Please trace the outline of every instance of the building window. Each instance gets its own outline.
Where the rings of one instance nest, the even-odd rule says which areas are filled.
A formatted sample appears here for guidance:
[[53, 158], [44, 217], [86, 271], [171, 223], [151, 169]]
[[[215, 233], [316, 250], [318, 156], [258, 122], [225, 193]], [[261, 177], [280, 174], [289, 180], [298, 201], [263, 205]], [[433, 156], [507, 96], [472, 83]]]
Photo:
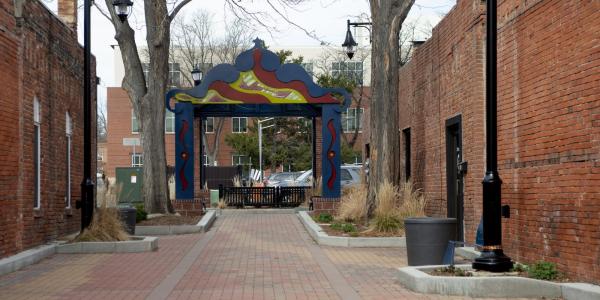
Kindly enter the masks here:
[[203, 120], [203, 129], [205, 133], [214, 133], [214, 117], [208, 117]]
[[[169, 83], [167, 84], [171, 87], [179, 87], [181, 82], [181, 74], [180, 67], [179, 63], [169, 63], [169, 79], [168, 77]], [[147, 63], [142, 63], [143, 71], [145, 79], [147, 85], [149, 70], [149, 64]]]
[[175, 131], [175, 114], [167, 109], [166, 111], [165, 118], [165, 133], [174, 133]]
[[135, 153], [131, 155], [131, 166], [134, 167], [139, 167], [143, 166], [143, 158], [142, 154], [138, 153]]
[[139, 133], [139, 125], [137, 117], [134, 110], [132, 110], [131, 113], [131, 132], [134, 133]]
[[232, 164], [233, 166], [240, 165], [250, 165], [251, 163], [251, 158], [245, 155], [232, 155]]
[[231, 119], [233, 124], [232, 127], [232, 132], [235, 133], [246, 133], [247, 131], [247, 118], [245, 117], [235, 117]]
[[349, 108], [343, 112], [341, 118], [342, 128], [343, 132], [354, 132], [357, 128], [360, 132], [362, 129], [362, 116], [364, 112], [364, 108]]
[[41, 117], [40, 104], [37, 98], [34, 98], [33, 109], [34, 130], [33, 137], [33, 151], [34, 173], [34, 190], [33, 205], [34, 209], [39, 209], [41, 206], [41, 158], [40, 154], [41, 150], [40, 129]]
[[66, 134], [66, 183], [65, 204], [66, 208], [71, 208], [71, 158], [72, 138], [71, 140], [72, 134], [72, 121], [70, 116], [68, 112], [66, 114], [66, 128], [65, 132]]
[[210, 164], [209, 159], [207, 155], [203, 155], [203, 165], [206, 166], [210, 166]]
[[332, 77], [343, 77], [354, 80], [356, 83], [361, 84], [363, 83], [363, 62], [333, 62], [332, 65]]
[[407, 128], [402, 131], [404, 148], [404, 162], [405, 160], [404, 169], [405, 181], [409, 180], [411, 176], [411, 132], [410, 128]]

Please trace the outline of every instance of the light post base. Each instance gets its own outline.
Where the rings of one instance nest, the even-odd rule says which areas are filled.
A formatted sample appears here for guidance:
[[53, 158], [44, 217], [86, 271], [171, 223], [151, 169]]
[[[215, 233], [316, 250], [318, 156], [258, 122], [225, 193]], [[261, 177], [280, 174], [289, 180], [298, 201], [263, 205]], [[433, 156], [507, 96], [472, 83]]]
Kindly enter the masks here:
[[486, 271], [493, 272], [507, 272], [513, 267], [513, 263], [511, 259], [504, 254], [502, 249], [496, 249], [492, 250], [482, 250], [480, 257], [475, 259], [472, 265], [473, 269]]
[[94, 184], [91, 178], [86, 178], [81, 185], [81, 191], [82, 199], [80, 203], [78, 203], [79, 208], [81, 208], [81, 231], [90, 226], [93, 216], [95, 203], [94, 202]]

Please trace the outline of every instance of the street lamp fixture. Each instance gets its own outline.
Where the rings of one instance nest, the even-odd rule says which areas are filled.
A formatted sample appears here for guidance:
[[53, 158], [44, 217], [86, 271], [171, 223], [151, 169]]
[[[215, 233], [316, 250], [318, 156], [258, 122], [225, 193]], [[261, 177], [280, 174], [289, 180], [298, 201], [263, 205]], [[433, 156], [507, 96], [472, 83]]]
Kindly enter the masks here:
[[113, 5], [115, 9], [116, 13], [119, 18], [121, 22], [125, 22], [125, 21], [128, 17], [130, 15], [133, 4], [134, 3], [130, 0], [113, 0]]
[[197, 86], [200, 84], [203, 77], [203, 72], [197, 67], [199, 66], [195, 66], [193, 70], [191, 72], [192, 78], [194, 82], [194, 85]]
[[370, 22], [350, 22], [350, 20], [347, 20], [347, 28], [346, 37], [344, 42], [342, 45], [345, 49], [347, 55], [349, 59], [352, 59], [356, 50], [356, 46], [358, 46], [352, 35], [350, 28], [351, 26], [356, 27], [360, 27], [365, 28], [368, 30], [370, 35], [370, 29], [366, 26], [370, 26], [373, 24]]

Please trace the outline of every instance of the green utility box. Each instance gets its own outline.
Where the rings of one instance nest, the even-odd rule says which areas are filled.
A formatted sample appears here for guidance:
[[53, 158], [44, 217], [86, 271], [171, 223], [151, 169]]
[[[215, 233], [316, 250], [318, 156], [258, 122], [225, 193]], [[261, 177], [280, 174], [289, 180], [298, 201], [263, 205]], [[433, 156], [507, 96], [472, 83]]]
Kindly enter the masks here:
[[219, 198], [219, 190], [210, 190], [210, 206], [212, 207], [216, 207], [218, 206]]
[[119, 196], [119, 203], [123, 204], [125, 203], [134, 204], [142, 203], [142, 194], [143, 176], [143, 172], [142, 167], [116, 167], [116, 183], [121, 189]]

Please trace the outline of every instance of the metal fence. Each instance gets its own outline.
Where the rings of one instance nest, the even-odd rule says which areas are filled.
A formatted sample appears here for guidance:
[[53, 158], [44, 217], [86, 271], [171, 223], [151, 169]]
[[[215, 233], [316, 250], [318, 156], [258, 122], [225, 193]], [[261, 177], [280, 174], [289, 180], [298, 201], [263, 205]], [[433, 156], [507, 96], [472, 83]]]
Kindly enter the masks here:
[[247, 206], [262, 207], [262, 206], [277, 207], [297, 207], [305, 201], [307, 191], [308, 187], [220, 187], [219, 192], [219, 197], [224, 200], [227, 205], [240, 208]]

